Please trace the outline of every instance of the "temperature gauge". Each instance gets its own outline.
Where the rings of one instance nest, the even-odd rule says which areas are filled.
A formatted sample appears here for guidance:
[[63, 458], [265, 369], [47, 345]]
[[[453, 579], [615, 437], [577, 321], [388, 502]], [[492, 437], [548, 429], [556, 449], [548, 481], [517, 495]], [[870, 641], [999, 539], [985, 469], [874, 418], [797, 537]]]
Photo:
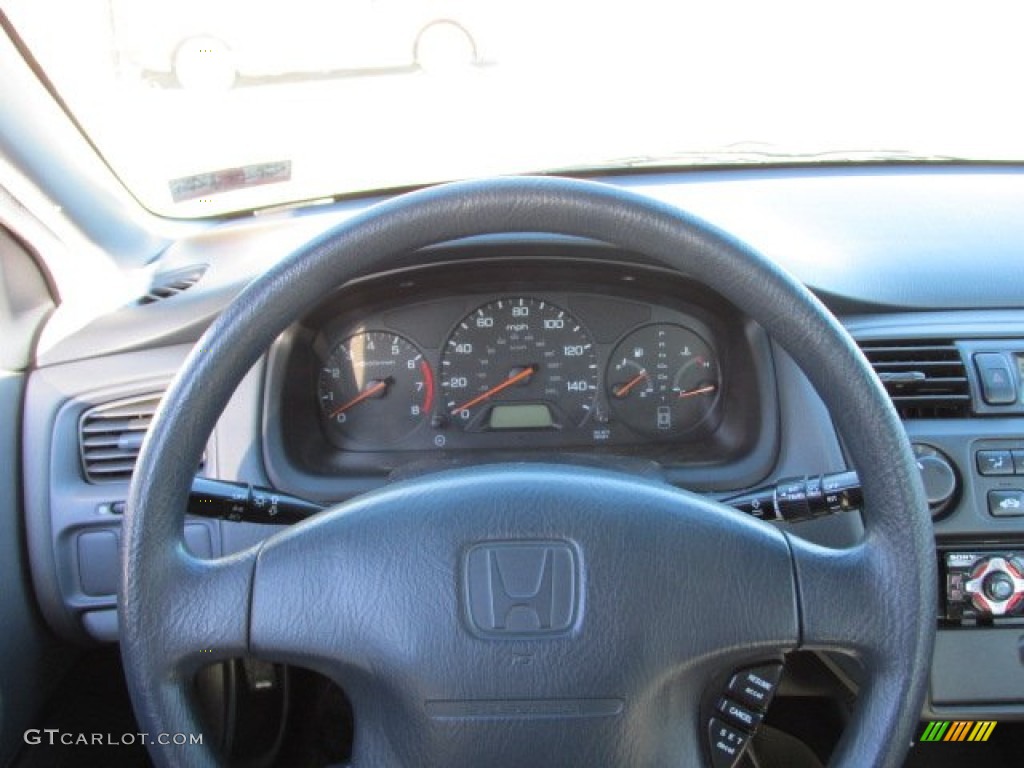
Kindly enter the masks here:
[[692, 330], [679, 325], [661, 323], [641, 327], [627, 335], [614, 350], [606, 376], [608, 396], [613, 414], [637, 432], [655, 436], [672, 437], [688, 432], [708, 418], [719, 398], [721, 387], [719, 370], [715, 354], [709, 344]]

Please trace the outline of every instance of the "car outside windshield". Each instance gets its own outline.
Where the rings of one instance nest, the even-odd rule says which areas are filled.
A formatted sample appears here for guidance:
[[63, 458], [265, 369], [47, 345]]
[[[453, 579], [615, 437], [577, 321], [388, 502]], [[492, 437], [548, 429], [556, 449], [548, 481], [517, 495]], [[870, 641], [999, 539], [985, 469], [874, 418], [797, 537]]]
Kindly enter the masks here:
[[1024, 159], [1024, 114], [1018, 81], [1024, 59], [1018, 37], [1022, 12], [1013, 2], [932, 3], [707, 2], [539, 0], [511, 3], [494, 0], [177, 0], [0, 0], [0, 6], [57, 93], [117, 176], [145, 207], [164, 216], [197, 217], [440, 181], [505, 173], [798, 162], [1017, 161]]

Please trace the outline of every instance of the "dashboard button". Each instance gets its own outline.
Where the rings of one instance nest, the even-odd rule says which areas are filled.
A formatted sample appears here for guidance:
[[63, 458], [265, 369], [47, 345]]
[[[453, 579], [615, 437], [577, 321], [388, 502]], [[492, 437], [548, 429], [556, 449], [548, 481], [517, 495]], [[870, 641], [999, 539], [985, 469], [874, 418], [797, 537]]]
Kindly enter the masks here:
[[988, 492], [988, 507], [990, 515], [1001, 517], [1024, 516], [1024, 491], [1018, 490], [994, 490]]
[[79, 574], [82, 592], [90, 596], [104, 596], [116, 594], [120, 575], [118, 537], [114, 531], [105, 529], [97, 531], [90, 531], [80, 534], [77, 539]]
[[747, 734], [717, 718], [711, 718], [709, 725], [709, 736], [711, 757], [714, 768], [730, 768], [737, 763], [747, 742]]
[[974, 356], [974, 362], [980, 377], [982, 393], [985, 401], [991, 405], [1002, 405], [1013, 404], [1017, 402], [1017, 394], [1009, 364], [1004, 355], [997, 353], [979, 353]]
[[1024, 451], [1020, 450], [1014, 450], [1011, 452], [1014, 466], [1014, 473], [1020, 475], [1024, 475]]
[[1014, 460], [1010, 450], [979, 450], [976, 455], [978, 470], [980, 474], [985, 476], [1004, 475], [1012, 475], [1014, 472]]
[[757, 729], [764, 717], [761, 713], [740, 704], [728, 698], [723, 697], [718, 702], [717, 707], [717, 711], [735, 724], [748, 731], [752, 732]]
[[730, 696], [743, 703], [764, 712], [767, 708], [778, 684], [782, 669], [781, 665], [773, 664], [742, 670], [733, 675], [726, 690]]

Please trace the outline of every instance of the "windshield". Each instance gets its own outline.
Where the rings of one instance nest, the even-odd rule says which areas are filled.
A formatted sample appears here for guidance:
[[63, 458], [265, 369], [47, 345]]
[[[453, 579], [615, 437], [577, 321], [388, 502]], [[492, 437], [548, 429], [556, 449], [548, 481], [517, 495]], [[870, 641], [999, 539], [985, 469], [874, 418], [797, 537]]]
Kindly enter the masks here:
[[0, 0], [7, 16], [78, 122], [127, 188], [151, 211], [175, 217], [205, 216], [354, 193], [494, 174], [651, 166], [680, 167], [727, 164], [955, 159], [1009, 161], [1024, 160], [1024, 125], [1019, 73], [1024, 70], [1017, 2], [700, 2], [573, 0], [288, 0]]

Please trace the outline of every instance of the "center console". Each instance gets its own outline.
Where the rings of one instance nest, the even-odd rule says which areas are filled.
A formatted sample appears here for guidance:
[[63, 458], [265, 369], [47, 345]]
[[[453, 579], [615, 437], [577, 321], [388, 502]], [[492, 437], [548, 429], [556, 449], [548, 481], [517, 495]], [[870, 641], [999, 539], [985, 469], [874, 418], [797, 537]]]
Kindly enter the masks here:
[[870, 319], [848, 324], [887, 389], [911, 439], [925, 485], [934, 522], [938, 576], [937, 634], [929, 697], [923, 717], [936, 720], [1024, 720], [1024, 328], [999, 328], [1010, 337], [991, 337], [992, 327], [971, 329], [973, 338], [964, 338], [964, 325], [936, 323], [934, 317], [921, 317], [921, 324], [904, 327], [898, 341]]

